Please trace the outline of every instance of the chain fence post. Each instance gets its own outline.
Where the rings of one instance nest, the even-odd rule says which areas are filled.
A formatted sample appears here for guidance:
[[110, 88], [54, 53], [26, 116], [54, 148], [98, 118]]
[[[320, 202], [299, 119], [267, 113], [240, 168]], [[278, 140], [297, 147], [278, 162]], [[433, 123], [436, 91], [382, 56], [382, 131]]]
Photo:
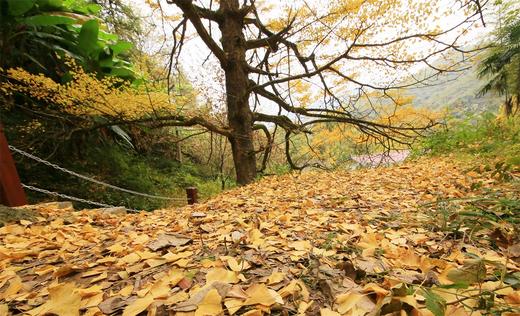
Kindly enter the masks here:
[[3, 204], [7, 206], [21, 206], [27, 204], [26, 196], [21, 184], [11, 153], [8, 146], [7, 140], [3, 132], [3, 127], [0, 122], [0, 204]]

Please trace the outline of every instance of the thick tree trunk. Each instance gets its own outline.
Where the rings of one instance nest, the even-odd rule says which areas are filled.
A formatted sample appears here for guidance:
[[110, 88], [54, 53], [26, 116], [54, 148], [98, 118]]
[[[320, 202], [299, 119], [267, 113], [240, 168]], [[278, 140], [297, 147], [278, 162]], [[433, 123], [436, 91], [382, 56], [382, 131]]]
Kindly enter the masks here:
[[248, 184], [254, 180], [257, 172], [256, 167], [256, 160], [253, 142], [253, 114], [249, 107], [248, 76], [246, 65], [246, 53], [245, 40], [243, 32], [243, 19], [239, 12], [239, 0], [228, 0], [226, 1], [221, 1], [221, 9], [225, 17], [220, 27], [222, 35], [222, 45], [228, 61], [226, 65], [222, 65], [225, 72], [227, 103], [228, 122], [229, 126], [232, 130], [232, 136], [229, 138], [231, 145], [238, 184], [243, 185]]

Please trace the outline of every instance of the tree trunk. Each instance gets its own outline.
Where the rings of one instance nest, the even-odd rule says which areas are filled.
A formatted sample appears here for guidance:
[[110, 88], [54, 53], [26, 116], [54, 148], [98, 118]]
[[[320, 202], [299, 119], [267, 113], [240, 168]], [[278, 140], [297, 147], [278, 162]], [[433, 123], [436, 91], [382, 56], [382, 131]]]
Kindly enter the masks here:
[[507, 97], [505, 102], [504, 105], [504, 112], [506, 117], [510, 117], [512, 115], [513, 111], [513, 97]]
[[180, 138], [181, 140], [180, 134], [178, 129], [175, 130], [176, 135], [176, 139], [177, 141], [175, 145], [176, 149], [175, 156], [175, 160], [180, 163], [182, 163], [182, 152]]
[[248, 77], [248, 73], [246, 65], [246, 55], [245, 38], [243, 32], [243, 19], [239, 11], [239, 0], [228, 0], [226, 1], [221, 1], [221, 9], [225, 17], [221, 23], [220, 28], [222, 35], [222, 45], [227, 58], [227, 64], [221, 66], [224, 70], [225, 74], [227, 101], [227, 108], [228, 124], [232, 131], [232, 135], [229, 139], [232, 150], [235, 169], [238, 183], [242, 185], [248, 184], [254, 180], [257, 172], [256, 167], [256, 160], [253, 142], [253, 114], [249, 107]]
[[520, 55], [517, 59], [516, 57], [516, 92], [515, 90], [516, 96], [516, 108], [513, 113], [513, 109], [511, 109], [512, 114], [514, 115], [520, 111]]

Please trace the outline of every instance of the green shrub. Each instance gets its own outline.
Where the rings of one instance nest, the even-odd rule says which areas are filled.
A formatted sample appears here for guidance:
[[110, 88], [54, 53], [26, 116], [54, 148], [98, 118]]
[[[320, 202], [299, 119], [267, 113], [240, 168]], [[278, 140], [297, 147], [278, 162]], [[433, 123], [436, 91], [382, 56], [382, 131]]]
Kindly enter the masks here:
[[[83, 180], [16, 155], [15, 158], [22, 182], [38, 187], [65, 194], [111, 205], [124, 206], [134, 209], [151, 210], [164, 207], [185, 205], [186, 196], [185, 187], [196, 186], [199, 190], [199, 197], [203, 200], [221, 192], [221, 183], [202, 167], [189, 162], [180, 163], [163, 155], [140, 155], [114, 143], [101, 145], [86, 144], [80, 158], [71, 155], [67, 157], [63, 154], [51, 157], [50, 161], [77, 173], [117, 186], [139, 192], [155, 195], [165, 196], [180, 199], [180, 201], [173, 201], [149, 198], [130, 194]], [[43, 194], [27, 191], [31, 203], [53, 200], [53, 198]], [[96, 206], [78, 203], [77, 207], [91, 208]], [[227, 187], [235, 185], [228, 182]]]
[[508, 119], [496, 117], [494, 114], [486, 113], [482, 115], [462, 120], [453, 119], [448, 121], [446, 125], [438, 129], [424, 139], [418, 149], [422, 152], [427, 152], [433, 155], [446, 154], [452, 153], [459, 154], [468, 154], [485, 158], [496, 159], [501, 160], [508, 164], [520, 166], [520, 117], [513, 117]]

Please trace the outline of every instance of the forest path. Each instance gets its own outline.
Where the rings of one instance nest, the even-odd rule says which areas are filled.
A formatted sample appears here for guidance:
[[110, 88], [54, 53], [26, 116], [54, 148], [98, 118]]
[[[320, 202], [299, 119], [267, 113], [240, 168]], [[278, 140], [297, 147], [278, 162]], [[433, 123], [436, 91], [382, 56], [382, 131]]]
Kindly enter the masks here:
[[[148, 311], [148, 315], [219, 315], [224, 313], [249, 315], [276, 314], [364, 315], [375, 311], [392, 312], [407, 311], [427, 315], [469, 315], [471, 309], [482, 307], [518, 312], [520, 292], [509, 286], [518, 280], [520, 246], [511, 223], [501, 222], [492, 228], [470, 226], [458, 212], [492, 189], [504, 197], [518, 193], [516, 183], [501, 182], [485, 172], [470, 171], [468, 165], [437, 157], [384, 168], [358, 170], [350, 172], [312, 172], [266, 178], [248, 186], [229, 191], [201, 204], [146, 213], [119, 215], [89, 210], [74, 212], [56, 208], [49, 204], [38, 207], [41, 218], [0, 227], [0, 313], [39, 315], [49, 312], [62, 315], [137, 314]], [[436, 203], [440, 199], [456, 199], [450, 202]], [[488, 305], [492, 293], [494, 306]]]

